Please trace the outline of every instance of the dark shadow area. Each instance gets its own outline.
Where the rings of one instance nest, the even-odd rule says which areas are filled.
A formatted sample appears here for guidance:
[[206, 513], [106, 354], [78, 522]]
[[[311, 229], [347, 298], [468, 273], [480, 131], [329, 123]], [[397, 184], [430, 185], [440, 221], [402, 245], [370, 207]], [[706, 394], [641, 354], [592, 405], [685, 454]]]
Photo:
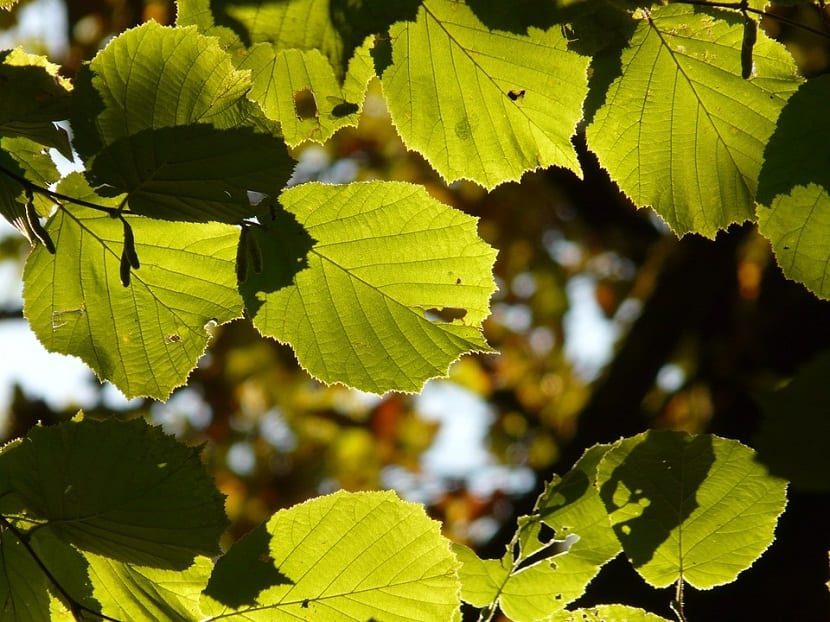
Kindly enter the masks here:
[[229, 607], [236, 608], [255, 604], [257, 594], [263, 590], [276, 585], [294, 584], [291, 580], [279, 572], [269, 554], [269, 544], [271, 537], [263, 523], [236, 542], [226, 555], [218, 559], [205, 591], [206, 595]]
[[629, 454], [600, 489], [600, 495], [610, 515], [622, 508], [615, 500], [625, 489], [631, 493], [624, 505], [640, 505], [643, 513], [634, 518], [612, 526], [632, 565], [637, 568], [651, 561], [656, 551], [669, 537], [672, 531], [681, 525], [698, 506], [695, 500], [695, 492], [705, 479], [715, 460], [711, 439], [708, 435], [690, 436], [669, 432], [649, 431], [645, 437]]
[[82, 159], [87, 160], [100, 151], [103, 145], [96, 126], [96, 119], [105, 108], [103, 99], [93, 84], [94, 73], [88, 65], [82, 65], [74, 78], [74, 88], [71, 102], [70, 123], [73, 137], [72, 145]]
[[258, 294], [275, 292], [291, 285], [296, 274], [308, 267], [307, 255], [316, 242], [294, 216], [279, 207], [273, 209], [273, 219], [262, 217], [263, 225], [251, 227], [249, 233], [250, 243], [257, 245], [262, 256], [262, 264], [268, 268], [259, 273], [250, 270], [247, 278], [240, 286], [248, 317], [254, 320], [264, 303]]
[[97, 154], [87, 175], [90, 184], [104, 197], [127, 193], [130, 212], [154, 218], [176, 221], [237, 223], [246, 218], [265, 213], [265, 200], [255, 204], [248, 193], [253, 191], [272, 198], [285, 186], [294, 164], [281, 139], [244, 127], [221, 129], [203, 124], [140, 130], [136, 134], [117, 139]]
[[785, 104], [778, 118], [776, 127], [765, 148], [757, 193], [757, 202], [769, 207], [776, 195], [787, 194], [798, 185], [818, 184], [830, 193], [830, 169], [827, 164], [830, 160], [830, 117], [827, 113], [827, 102], [830, 98], [830, 75], [823, 75], [803, 83]]

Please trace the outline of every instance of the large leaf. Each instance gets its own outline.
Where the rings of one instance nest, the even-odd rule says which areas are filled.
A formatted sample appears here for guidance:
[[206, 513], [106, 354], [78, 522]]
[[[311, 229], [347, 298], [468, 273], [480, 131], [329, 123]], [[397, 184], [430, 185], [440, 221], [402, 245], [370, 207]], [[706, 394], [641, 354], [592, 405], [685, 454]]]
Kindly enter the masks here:
[[251, 551], [237, 556], [233, 546], [217, 566], [202, 604], [204, 611], [216, 617], [250, 620], [381, 620], [385, 622], [422, 621], [446, 622], [457, 618], [459, 609], [457, 563], [446, 539], [441, 536], [439, 524], [429, 519], [420, 505], [400, 501], [392, 492], [352, 493], [338, 492], [276, 513], [266, 524], [270, 542], [259, 537], [253, 542], [270, 543], [259, 558], [268, 560], [278, 572], [279, 579], [256, 595], [255, 602], [235, 610], [215, 597], [226, 592], [223, 583], [238, 584], [236, 575], [248, 572]]
[[277, 221], [269, 229], [257, 228], [253, 232], [264, 257], [265, 271], [250, 275], [241, 288], [247, 309], [256, 327], [265, 335], [292, 344], [302, 366], [325, 383], [338, 382], [367, 391], [381, 393], [389, 390], [418, 391], [427, 379], [445, 374], [450, 363], [467, 351], [490, 351], [480, 332], [481, 321], [489, 314], [489, 298], [495, 287], [491, 272], [496, 253], [476, 235], [476, 219], [450, 208], [429, 197], [422, 187], [401, 183], [372, 182], [335, 186], [312, 183], [289, 189], [279, 198], [285, 210], [294, 216], [302, 228]]
[[824, 111], [830, 92], [830, 76], [821, 76], [805, 83], [790, 99], [781, 114], [778, 125], [767, 146], [758, 189], [758, 202], [763, 206], [758, 208], [759, 231], [770, 240], [778, 262], [787, 277], [799, 281], [817, 295], [825, 299], [830, 298], [830, 276], [827, 259], [830, 254], [826, 232], [830, 223], [830, 169], [826, 164], [830, 158], [830, 146], [825, 138], [830, 130], [830, 121]]
[[[123, 287], [120, 274], [124, 235], [122, 223], [101, 212], [75, 206], [71, 212], [61, 208], [50, 221], [47, 228], [58, 249], [54, 256], [38, 246], [29, 257], [24, 272], [24, 312], [37, 336], [48, 350], [78, 356], [101, 378], [111, 381], [130, 397], [147, 395], [164, 400], [176, 386], [183, 384], [205, 350], [209, 336], [205, 328], [208, 322], [224, 323], [242, 315], [242, 302], [237, 289], [235, 263], [238, 229], [227, 225], [170, 223], [129, 216], [141, 269], [131, 271], [129, 287]], [[89, 198], [76, 176], [71, 178], [60, 187]]]
[[730, 582], [755, 561], [773, 541], [775, 525], [786, 504], [786, 482], [770, 475], [757, 462], [753, 451], [738, 442], [709, 435], [692, 436], [681, 432], [651, 431], [618, 442], [606, 453], [597, 470], [597, 485], [625, 554], [648, 583], [662, 588], [680, 580], [703, 590]]
[[248, 72], [237, 71], [216, 39], [200, 35], [195, 27], [175, 29], [148, 23], [116, 37], [78, 76], [72, 123], [79, 152], [93, 161], [89, 180], [109, 195], [126, 192], [131, 211], [174, 220], [186, 220], [235, 222], [256, 213], [248, 192], [275, 196], [288, 179], [292, 165], [281, 139], [273, 135], [277, 126], [264, 118], [258, 106], [246, 98], [251, 85]]
[[559, 25], [543, 30], [531, 27], [526, 35], [488, 29], [466, 5], [448, 0], [427, 0], [419, 11], [416, 23], [399, 23], [390, 28], [391, 62], [381, 76], [392, 119], [407, 147], [421, 153], [446, 180], [470, 179], [488, 188], [510, 180], [518, 180], [524, 172], [542, 167], [561, 166], [577, 172], [581, 171], [570, 139], [582, 114], [582, 104], [587, 91], [587, 59], [571, 51]]
[[[479, 607], [499, 606], [510, 619], [519, 622], [529, 622], [547, 618], [584, 593], [586, 586], [596, 575], [601, 567], [620, 552], [621, 547], [609, 523], [607, 513], [594, 485], [597, 465], [609, 446], [601, 444], [587, 451], [568, 474], [554, 480], [540, 497], [534, 514], [520, 519], [518, 539], [520, 552], [516, 560], [509, 554], [500, 560], [482, 560], [466, 547], [456, 546], [456, 552], [461, 562], [462, 599]], [[542, 522], [555, 530], [555, 538], [540, 539]]]
[[276, 45], [265, 43], [257, 44], [239, 64], [239, 69], [250, 69], [253, 83], [250, 97], [261, 105], [267, 117], [279, 122], [287, 145], [295, 146], [306, 140], [323, 143], [342, 127], [355, 126], [364, 101], [366, 85], [374, 73], [369, 54], [370, 40], [352, 58], [344, 83], [340, 85], [327, 59], [317, 50], [304, 51], [295, 49], [279, 50]]
[[183, 445], [140, 419], [127, 422], [109, 421], [75, 421], [43, 428], [33, 428], [23, 442], [6, 449], [0, 456], [0, 479], [6, 487], [2, 494], [14, 493], [32, 519], [43, 523], [61, 539], [81, 549], [129, 563], [181, 570], [191, 565], [197, 553], [213, 554], [218, 552], [218, 539], [227, 525], [223, 500], [205, 471], [197, 450]]
[[594, 114], [589, 110], [588, 143], [615, 182], [637, 205], [651, 205], [676, 233], [697, 232], [709, 237], [732, 223], [753, 219], [755, 194], [765, 146], [784, 103], [800, 82], [787, 49], [760, 33], [753, 51], [755, 74], [748, 81], [741, 77], [741, 46], [744, 19], [740, 14], [674, 4], [641, 12], [641, 21], [619, 62], [605, 57], [595, 68], [595, 85], [606, 84], [611, 72], [622, 70], [603, 94], [593, 93], [594, 98], [604, 102]]
[[59, 66], [49, 62], [45, 57], [29, 54], [18, 48], [0, 53], [0, 84], [5, 85], [4, 94], [0, 101], [0, 135], [25, 137], [48, 147], [55, 147], [66, 157], [71, 159], [72, 151], [65, 131], [55, 126], [54, 122], [69, 118], [71, 83], [58, 75]]

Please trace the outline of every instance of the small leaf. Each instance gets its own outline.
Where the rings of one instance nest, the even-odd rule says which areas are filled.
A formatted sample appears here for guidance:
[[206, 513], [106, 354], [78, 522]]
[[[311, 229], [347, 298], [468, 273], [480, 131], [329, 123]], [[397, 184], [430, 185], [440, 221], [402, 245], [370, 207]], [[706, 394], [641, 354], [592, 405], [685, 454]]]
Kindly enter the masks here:
[[[480, 332], [481, 321], [488, 315], [489, 298], [495, 287], [491, 273], [495, 252], [476, 236], [476, 220], [433, 200], [422, 187], [401, 183], [372, 182], [335, 186], [311, 183], [292, 188], [282, 194], [279, 201], [301, 226], [287, 227], [275, 224], [267, 231], [258, 226], [253, 232], [264, 254], [265, 271], [260, 275], [249, 275], [241, 289], [250, 316], [261, 333], [292, 345], [302, 366], [325, 383], [338, 382], [378, 394], [390, 390], [416, 391], [431, 377], [445, 375], [449, 364], [466, 351], [490, 351]], [[429, 320], [424, 310], [447, 307], [467, 310], [463, 320], [449, 322]]]
[[669, 622], [669, 620], [660, 616], [638, 608], [622, 605], [601, 605], [591, 608], [583, 608], [570, 611], [564, 610], [556, 613], [548, 622]]
[[[61, 208], [46, 226], [58, 249], [52, 256], [37, 246], [28, 258], [24, 272], [24, 312], [37, 336], [48, 350], [80, 356], [100, 378], [110, 380], [130, 397], [148, 395], [164, 400], [176, 386], [183, 384], [205, 350], [209, 337], [204, 325], [211, 321], [223, 323], [242, 316], [242, 302], [237, 289], [234, 261], [239, 229], [230, 225], [172, 223], [125, 215], [135, 232], [137, 252], [143, 267], [130, 275], [129, 288], [122, 285], [123, 226], [107, 214], [75, 206], [71, 213]], [[76, 175], [60, 186], [76, 190], [86, 198]]]
[[[258, 592], [255, 603], [235, 610], [215, 598], [225, 590], [209, 588], [202, 602], [203, 610], [216, 617], [247, 620], [364, 620], [444, 622], [458, 616], [458, 564], [436, 522], [427, 518], [422, 506], [401, 501], [392, 492], [352, 493], [338, 492], [278, 512], [268, 521], [267, 531], [270, 536], [268, 558], [278, 572], [276, 582]], [[233, 546], [217, 567], [227, 577], [229, 572], [246, 573], [252, 550], [237, 555]]]
[[[525, 171], [559, 165], [578, 173], [581, 169], [570, 139], [582, 114], [582, 103], [586, 95], [588, 58], [571, 52], [558, 24], [544, 31], [531, 27], [526, 35], [493, 30], [482, 24], [468, 6], [447, 0], [426, 0], [413, 23], [397, 23], [390, 30], [392, 60], [381, 76], [392, 119], [407, 147], [422, 154], [446, 180], [470, 179], [490, 189], [509, 180], [518, 180]], [[525, 93], [513, 98], [510, 93]]]
[[[250, 69], [253, 83], [250, 97], [261, 105], [268, 118], [279, 122], [287, 145], [293, 147], [307, 140], [323, 143], [342, 127], [356, 126], [369, 79], [374, 75], [370, 54], [371, 40], [357, 50], [341, 87], [327, 59], [317, 50], [302, 51], [297, 49], [279, 50], [277, 46], [264, 43], [256, 45], [239, 63], [239, 69]], [[342, 103], [331, 104], [331, 100], [356, 102], [348, 112], [343, 112]]]
[[604, 75], [616, 70], [618, 75], [602, 98], [595, 92], [591, 97], [605, 102], [595, 113], [588, 111], [587, 142], [611, 177], [638, 206], [650, 205], [676, 233], [695, 232], [711, 237], [729, 224], [754, 219], [754, 200], [765, 143], [773, 131], [781, 108], [800, 83], [793, 60], [785, 47], [762, 34], [753, 50], [756, 74], [751, 80], [741, 79], [740, 50], [744, 24], [740, 14], [676, 4], [648, 9], [619, 60], [604, 56], [595, 72]]
[[709, 435], [692, 436], [681, 432], [651, 431], [618, 442], [605, 455], [597, 470], [597, 486], [623, 550], [635, 568], [651, 586], [664, 587], [681, 580], [699, 589], [706, 589], [731, 582], [757, 559], [773, 541], [775, 525], [786, 504], [786, 482], [769, 475], [757, 462], [753, 451], [738, 442]]
[[48, 528], [65, 541], [81, 549], [128, 563], [181, 570], [190, 566], [197, 553], [212, 554], [218, 552], [218, 539], [227, 525], [222, 498], [206, 473], [197, 450], [185, 446], [139, 419], [126, 422], [111, 421], [97, 422], [86, 420], [32, 429], [24, 441], [0, 454], [0, 470], [11, 489], [23, 502], [32, 518], [46, 521]]

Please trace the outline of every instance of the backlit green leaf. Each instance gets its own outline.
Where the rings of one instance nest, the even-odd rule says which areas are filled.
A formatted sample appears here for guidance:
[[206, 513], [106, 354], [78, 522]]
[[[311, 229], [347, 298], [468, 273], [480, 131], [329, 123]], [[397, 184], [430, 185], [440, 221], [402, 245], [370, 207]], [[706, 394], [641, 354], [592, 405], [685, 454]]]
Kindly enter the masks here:
[[[171, 223], [127, 215], [133, 230], [141, 267], [130, 271], [129, 287], [122, 286], [120, 268], [124, 236], [122, 223], [104, 213], [75, 206], [71, 212], [61, 208], [50, 221], [47, 228], [58, 249], [52, 256], [41, 247], [34, 248], [24, 270], [24, 312], [37, 336], [48, 350], [81, 357], [101, 379], [110, 380], [129, 397], [147, 395], [166, 400], [173, 388], [183, 384], [205, 350], [209, 336], [205, 326], [210, 322], [223, 323], [242, 315], [242, 303], [236, 284], [235, 259], [239, 228], [217, 224]], [[75, 176], [62, 186], [81, 192], [82, 187]]]
[[218, 539], [227, 524], [221, 496], [206, 473], [197, 450], [181, 444], [138, 418], [129, 422], [107, 421], [75, 421], [42, 428], [33, 428], [23, 442], [0, 454], [0, 470], [11, 489], [25, 504], [28, 514], [37, 521], [44, 521], [48, 528], [65, 541], [81, 549], [129, 563], [181, 570], [191, 565], [197, 553], [213, 554], [218, 551]]
[[741, 78], [740, 52], [744, 21], [741, 14], [676, 4], [643, 10], [640, 23], [621, 58], [622, 68], [606, 57], [594, 70], [602, 76], [617, 70], [617, 76], [604, 95], [604, 103], [589, 119], [587, 142], [611, 177], [637, 205], [649, 205], [679, 234], [695, 231], [709, 237], [732, 223], [755, 219], [754, 200], [764, 147], [784, 103], [800, 82], [792, 58], [784, 47], [760, 33], [753, 51], [755, 72], [749, 81]]
[[[284, 620], [363, 620], [443, 622], [457, 618], [459, 609], [457, 563], [446, 539], [441, 536], [438, 523], [429, 519], [420, 505], [400, 501], [392, 492], [351, 493], [341, 492], [321, 497], [276, 513], [267, 523], [270, 542], [264, 556], [278, 572], [280, 578], [260, 592], [253, 604], [235, 609], [215, 598], [225, 591], [216, 585], [213, 579], [201, 607], [215, 619], [279, 621]], [[224, 575], [218, 583], [231, 579], [231, 574], [247, 572], [250, 551], [236, 558], [233, 546], [216, 569]]]
[[239, 64], [239, 69], [250, 69], [253, 83], [250, 98], [260, 104], [268, 117], [280, 123], [286, 143], [293, 147], [306, 140], [323, 143], [342, 127], [355, 126], [364, 101], [366, 85], [374, 74], [369, 53], [370, 42], [357, 50], [350, 63], [344, 84], [340, 85], [327, 59], [317, 50], [304, 51], [296, 49], [280, 50], [273, 44], [264, 43], [256, 45]]
[[481, 23], [471, 9], [461, 3], [448, 0], [427, 0], [419, 11], [416, 23], [399, 23], [390, 28], [391, 62], [381, 76], [392, 119], [407, 147], [421, 153], [446, 180], [470, 179], [490, 189], [504, 181], [518, 180], [524, 172], [551, 166], [562, 166], [578, 173], [580, 168], [570, 139], [582, 114], [582, 104], [587, 91], [587, 58], [570, 51], [559, 24], [544, 30], [531, 27], [525, 35], [491, 29]]
[[0, 538], [0, 617], [5, 620], [13, 620], [17, 622], [41, 622], [47, 618], [49, 609], [48, 579], [37, 565], [34, 559], [15, 536], [5, 530]]
[[775, 525], [786, 504], [786, 482], [772, 476], [756, 461], [754, 452], [738, 442], [709, 435], [692, 436], [681, 432], [651, 431], [618, 442], [606, 453], [597, 470], [597, 485], [624, 552], [638, 572], [653, 586], [664, 587], [681, 580], [701, 590], [731, 582], [757, 559], [773, 541]]
[[241, 287], [249, 315], [261, 333], [292, 345], [303, 368], [326, 383], [337, 382], [379, 394], [389, 390], [418, 391], [428, 378], [446, 374], [449, 364], [465, 352], [489, 350], [480, 330], [482, 320], [489, 314], [489, 298], [495, 287], [491, 272], [496, 253], [476, 235], [476, 220], [431, 198], [422, 187], [408, 184], [372, 182], [335, 186], [311, 183], [289, 189], [279, 198], [283, 206], [303, 228], [273, 224], [270, 229], [253, 231], [263, 252], [265, 269], [261, 275], [251, 275]]

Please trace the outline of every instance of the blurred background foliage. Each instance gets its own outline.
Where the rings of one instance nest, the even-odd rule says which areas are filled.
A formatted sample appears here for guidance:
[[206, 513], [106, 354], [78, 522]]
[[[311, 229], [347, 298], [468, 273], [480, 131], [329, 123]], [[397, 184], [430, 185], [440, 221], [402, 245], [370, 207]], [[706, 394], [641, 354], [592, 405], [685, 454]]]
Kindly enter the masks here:
[[[751, 226], [735, 226], [713, 242], [693, 236], [678, 241], [648, 210], [636, 210], [613, 186], [577, 137], [585, 179], [557, 169], [526, 175], [520, 184], [505, 184], [489, 194], [469, 183], [445, 184], [417, 154], [406, 152], [392, 127], [377, 84], [372, 84], [359, 127], [339, 132], [328, 144], [298, 147], [294, 182], [387, 179], [421, 183], [438, 199], [480, 218], [480, 235], [500, 251], [495, 271], [499, 287], [484, 332], [499, 356], [469, 356], [454, 364], [448, 381], [432, 381], [421, 395], [374, 396], [316, 382], [299, 368], [289, 347], [260, 338], [246, 321], [218, 327], [211, 347], [188, 383], [165, 404], [115, 398], [89, 374], [84, 391], [92, 400], [56, 404], [37, 391], [15, 387], [3, 414], [3, 437], [14, 438], [38, 422], [47, 424], [70, 417], [81, 404], [90, 416], [147, 417], [186, 442], [205, 445], [204, 458], [224, 495], [232, 525], [225, 544], [245, 533], [276, 510], [336, 489], [396, 488], [403, 497], [425, 503], [452, 539], [475, 546], [483, 555], [500, 556], [515, 527], [515, 516], [529, 511], [545, 480], [568, 469], [587, 446], [654, 427], [716, 433], [752, 444], [763, 417], [755, 396], [773, 390], [830, 344], [830, 306], [782, 277], [768, 246]], [[707, 594], [687, 594], [689, 619], [827, 620], [830, 610], [826, 587], [830, 516], [829, 496], [792, 489], [790, 506], [779, 527], [777, 544], [735, 584]], [[4, 48], [23, 42], [29, 51], [47, 53], [70, 76], [113, 35], [149, 19], [172, 25], [176, 8], [167, 0], [22, 1], [12, 13], [0, 12]], [[828, 9], [817, 6], [772, 6], [781, 19], [765, 19], [761, 26], [788, 45], [807, 76], [828, 70], [828, 38], [797, 26], [828, 33]], [[581, 604], [619, 601], [647, 607], [670, 618], [669, 595], [648, 589], [626, 564], [613, 562], [595, 582]], [[0, 241], [0, 272], [12, 286], [0, 318], [20, 324], [19, 274], [27, 249], [21, 237], [9, 233]]]

